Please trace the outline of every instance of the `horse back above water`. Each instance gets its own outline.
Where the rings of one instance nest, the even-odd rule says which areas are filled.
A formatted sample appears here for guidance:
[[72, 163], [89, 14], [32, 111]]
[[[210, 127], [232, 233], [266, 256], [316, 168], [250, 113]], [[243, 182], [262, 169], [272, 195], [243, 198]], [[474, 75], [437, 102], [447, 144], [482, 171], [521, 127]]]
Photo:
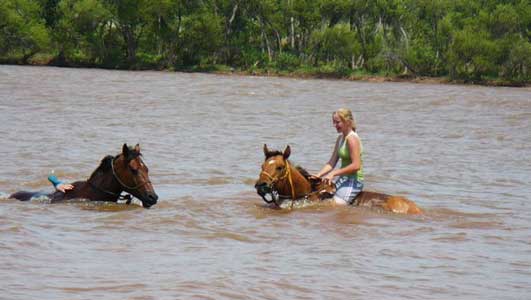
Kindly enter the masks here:
[[[148, 208], [156, 204], [158, 199], [148, 174], [148, 168], [143, 161], [138, 143], [135, 147], [130, 147], [124, 144], [122, 148], [122, 152], [115, 156], [108, 155], [103, 158], [98, 166], [86, 181], [77, 181], [71, 184], [75, 187], [65, 192], [56, 191], [46, 195], [52, 202], [58, 202], [73, 199], [86, 199], [94, 201], [106, 201], [115, 202], [126, 197], [120, 195], [124, 192], [128, 193], [137, 198], [142, 202], [143, 207]], [[25, 201], [37, 196], [42, 196], [43, 194], [39, 192], [34, 192], [20, 191], [10, 195], [9, 198]]]
[[[279, 151], [272, 151], [268, 149], [267, 145], [264, 145], [264, 150], [265, 160], [262, 165], [260, 174], [255, 186], [257, 193], [262, 197], [265, 202], [273, 204], [279, 208], [284, 200], [290, 200], [293, 207], [293, 201], [303, 199], [311, 201], [319, 201], [332, 198], [336, 187], [332, 184], [327, 184], [319, 178], [315, 177], [311, 175], [301, 167], [295, 167], [290, 163], [288, 159], [291, 153], [291, 149], [288, 145], [283, 152]], [[357, 206], [377, 208], [394, 213], [413, 214], [418, 214], [422, 213], [421, 209], [413, 202], [401, 196], [396, 196], [370, 191], [361, 191], [354, 200], [354, 205]], [[271, 199], [266, 198], [270, 195]]]

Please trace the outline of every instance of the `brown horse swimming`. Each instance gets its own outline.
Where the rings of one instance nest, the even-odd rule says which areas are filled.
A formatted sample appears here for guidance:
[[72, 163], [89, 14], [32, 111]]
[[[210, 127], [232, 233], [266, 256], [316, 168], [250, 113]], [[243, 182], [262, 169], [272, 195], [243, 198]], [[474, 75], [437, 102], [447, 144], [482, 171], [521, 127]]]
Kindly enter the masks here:
[[56, 202], [73, 199], [88, 199], [94, 201], [107, 201], [116, 202], [121, 199], [125, 199], [130, 203], [130, 195], [121, 196], [122, 191], [128, 193], [139, 199], [142, 203], [143, 207], [148, 208], [157, 203], [158, 197], [154, 190], [148, 174], [148, 168], [144, 163], [141, 157], [140, 148], [138, 144], [134, 147], [129, 147], [124, 143], [121, 153], [115, 156], [108, 155], [103, 158], [100, 164], [86, 181], [78, 181], [71, 184], [75, 187], [63, 193], [59, 191], [48, 194], [33, 192], [20, 191], [10, 195], [10, 198], [26, 201], [32, 198], [42, 196], [47, 196], [52, 202]]
[[[311, 201], [317, 201], [332, 197], [335, 192], [335, 185], [328, 184], [316, 177], [312, 177], [308, 172], [299, 166], [295, 167], [289, 162], [288, 158], [292, 152], [288, 145], [284, 152], [276, 151], [270, 151], [264, 144], [264, 152], [265, 158], [259, 178], [255, 185], [258, 194], [263, 198], [265, 202], [274, 204], [279, 208], [283, 201], [289, 199], [303, 199]], [[266, 195], [271, 195], [271, 200], [266, 199]]]
[[[288, 145], [283, 152], [277, 151], [270, 151], [264, 144], [264, 152], [265, 158], [259, 178], [255, 185], [258, 194], [268, 203], [272, 203], [280, 207], [283, 201], [288, 199], [292, 200], [305, 199], [312, 201], [317, 201], [333, 197], [336, 188], [326, 184], [318, 178], [312, 176], [302, 168], [296, 168], [287, 160], [292, 151]], [[401, 196], [393, 196], [375, 192], [367, 191], [362, 191], [354, 201], [354, 205], [358, 206], [379, 208], [388, 211], [396, 213], [417, 214], [422, 213], [421, 209], [413, 202]], [[267, 195], [271, 195], [271, 200], [266, 198]]]

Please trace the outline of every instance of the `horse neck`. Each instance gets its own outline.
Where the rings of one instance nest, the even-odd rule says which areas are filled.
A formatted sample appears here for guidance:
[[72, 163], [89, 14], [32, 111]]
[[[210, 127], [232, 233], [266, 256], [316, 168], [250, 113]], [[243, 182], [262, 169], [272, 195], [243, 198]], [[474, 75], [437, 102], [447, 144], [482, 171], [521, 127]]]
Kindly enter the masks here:
[[108, 170], [104, 172], [98, 172], [92, 175], [86, 182], [87, 184], [98, 199], [116, 201], [123, 190], [122, 186], [115, 180], [112, 170]]
[[295, 168], [289, 162], [289, 175], [285, 177], [282, 181], [283, 185], [278, 187], [279, 193], [287, 196], [289, 195], [292, 199], [292, 191], [295, 195], [295, 199], [297, 199], [305, 196], [311, 192], [311, 185], [309, 181]]

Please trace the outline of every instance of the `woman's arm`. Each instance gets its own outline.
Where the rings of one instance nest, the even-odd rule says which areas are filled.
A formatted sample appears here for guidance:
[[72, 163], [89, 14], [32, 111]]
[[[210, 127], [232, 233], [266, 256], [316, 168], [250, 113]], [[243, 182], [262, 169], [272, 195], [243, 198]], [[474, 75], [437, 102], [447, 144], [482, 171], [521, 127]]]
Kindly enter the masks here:
[[333, 177], [338, 176], [351, 174], [359, 170], [361, 166], [360, 149], [360, 143], [358, 138], [352, 135], [349, 135], [346, 140], [352, 162], [348, 165], [343, 168], [338, 169], [334, 170], [327, 174], [326, 179], [331, 180]]
[[334, 168], [337, 163], [339, 158], [337, 153], [338, 145], [340, 141], [340, 135], [336, 140], [335, 146], [333, 150], [332, 154], [328, 162], [316, 175], [316, 177], [321, 177], [329, 173]]
[[58, 180], [58, 178], [54, 175], [49, 175], [48, 178], [49, 181], [54, 185], [55, 189], [64, 193], [68, 190], [69, 190], [73, 189], [73, 185], [69, 184], [62, 183], [62, 182]]

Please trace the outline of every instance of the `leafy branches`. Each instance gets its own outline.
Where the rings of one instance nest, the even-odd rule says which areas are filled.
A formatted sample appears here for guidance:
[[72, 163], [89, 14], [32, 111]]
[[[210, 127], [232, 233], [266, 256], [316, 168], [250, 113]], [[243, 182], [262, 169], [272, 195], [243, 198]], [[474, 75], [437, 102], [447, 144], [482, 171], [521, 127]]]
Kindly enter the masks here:
[[170, 68], [185, 69], [223, 64], [235, 68], [254, 71], [293, 72], [313, 70], [327, 70], [344, 77], [359, 71], [364, 72], [416, 76], [448, 76], [452, 79], [478, 81], [494, 78], [517, 82], [529, 82], [531, 58], [531, 5], [528, 0], [497, 1], [492, 0], [230, 0], [0, 0], [0, 57], [17, 57], [25, 63], [37, 53], [50, 53], [65, 65], [89, 65], [113, 68]]

